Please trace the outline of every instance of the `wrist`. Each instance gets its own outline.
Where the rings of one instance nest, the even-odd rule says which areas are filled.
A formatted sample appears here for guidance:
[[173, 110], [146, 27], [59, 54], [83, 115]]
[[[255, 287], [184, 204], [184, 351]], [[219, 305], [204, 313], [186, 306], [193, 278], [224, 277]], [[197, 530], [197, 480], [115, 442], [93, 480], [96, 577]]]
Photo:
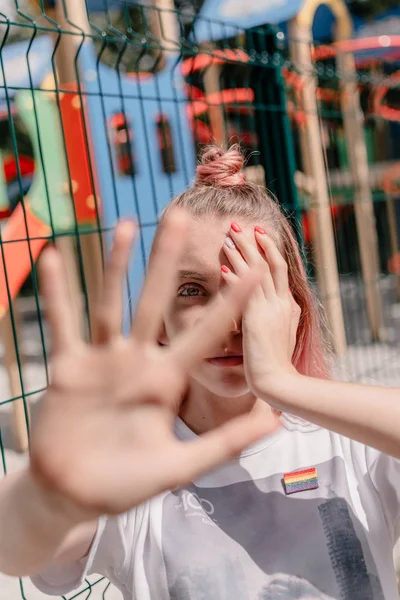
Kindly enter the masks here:
[[264, 378], [258, 391], [257, 396], [278, 410], [283, 411], [290, 411], [291, 405], [290, 401], [301, 383], [303, 376], [296, 370], [294, 366], [290, 365], [288, 367], [276, 370]]
[[38, 507], [46, 516], [49, 526], [53, 525], [58, 529], [63, 529], [67, 530], [75, 525], [92, 520], [98, 516], [81, 507], [72, 500], [57, 490], [52, 488], [43, 482], [38, 474], [30, 467], [23, 476], [24, 480], [23, 485], [30, 497], [35, 499]]

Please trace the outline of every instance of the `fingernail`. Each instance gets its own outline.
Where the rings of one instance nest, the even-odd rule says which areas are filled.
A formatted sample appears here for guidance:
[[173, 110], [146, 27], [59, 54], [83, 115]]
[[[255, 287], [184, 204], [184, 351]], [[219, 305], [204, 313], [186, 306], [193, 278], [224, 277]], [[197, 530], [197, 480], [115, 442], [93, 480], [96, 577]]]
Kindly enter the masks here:
[[234, 232], [238, 233], [242, 232], [242, 228], [240, 226], [237, 222], [232, 222], [231, 224], [231, 228]]
[[266, 232], [263, 228], [259, 226], [255, 226], [255, 228], [254, 228], [257, 233], [262, 234], [266, 234]]
[[235, 249], [236, 247], [233, 241], [230, 237], [227, 237], [225, 240], [225, 244], [231, 249]]
[[221, 267], [221, 271], [224, 273], [229, 273], [230, 271], [230, 270], [227, 266], [223, 265]]

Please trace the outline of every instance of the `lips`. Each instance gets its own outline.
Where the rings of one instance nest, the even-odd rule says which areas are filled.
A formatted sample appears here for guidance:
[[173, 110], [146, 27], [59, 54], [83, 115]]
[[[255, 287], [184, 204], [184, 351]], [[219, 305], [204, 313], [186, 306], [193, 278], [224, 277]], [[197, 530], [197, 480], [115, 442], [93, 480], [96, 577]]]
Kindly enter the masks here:
[[211, 364], [215, 366], [224, 367], [233, 367], [238, 366], [243, 364], [243, 355], [234, 355], [232, 356], [228, 356], [214, 357], [206, 360]]

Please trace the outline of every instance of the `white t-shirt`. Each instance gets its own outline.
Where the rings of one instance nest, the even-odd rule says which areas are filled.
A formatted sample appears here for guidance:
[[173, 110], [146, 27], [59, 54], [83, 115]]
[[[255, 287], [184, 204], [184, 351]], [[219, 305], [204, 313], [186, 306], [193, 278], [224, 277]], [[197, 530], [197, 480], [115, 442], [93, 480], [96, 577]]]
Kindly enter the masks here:
[[[75, 590], [89, 573], [97, 573], [105, 576], [121, 590], [125, 600], [264, 600], [294, 599], [313, 600], [398, 600], [393, 558], [393, 546], [398, 537], [400, 506], [400, 461], [336, 434], [301, 421], [284, 416], [281, 429], [244, 451], [240, 457], [183, 488], [165, 493], [116, 518], [102, 518], [88, 557], [76, 563], [54, 568], [34, 579], [35, 585], [45, 593], [59, 595]], [[312, 467], [317, 468], [318, 488], [286, 495], [283, 474]], [[184, 440], [195, 437], [182, 421], [177, 420], [177, 436]]]

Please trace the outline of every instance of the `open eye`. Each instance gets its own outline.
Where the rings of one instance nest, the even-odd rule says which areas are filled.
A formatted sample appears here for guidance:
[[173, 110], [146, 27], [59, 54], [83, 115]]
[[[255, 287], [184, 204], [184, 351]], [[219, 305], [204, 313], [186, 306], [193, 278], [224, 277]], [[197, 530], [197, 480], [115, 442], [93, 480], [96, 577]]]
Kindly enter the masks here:
[[180, 287], [177, 294], [178, 298], [192, 298], [205, 297], [208, 295], [205, 289], [201, 286], [197, 284], [191, 283], [187, 283]]

